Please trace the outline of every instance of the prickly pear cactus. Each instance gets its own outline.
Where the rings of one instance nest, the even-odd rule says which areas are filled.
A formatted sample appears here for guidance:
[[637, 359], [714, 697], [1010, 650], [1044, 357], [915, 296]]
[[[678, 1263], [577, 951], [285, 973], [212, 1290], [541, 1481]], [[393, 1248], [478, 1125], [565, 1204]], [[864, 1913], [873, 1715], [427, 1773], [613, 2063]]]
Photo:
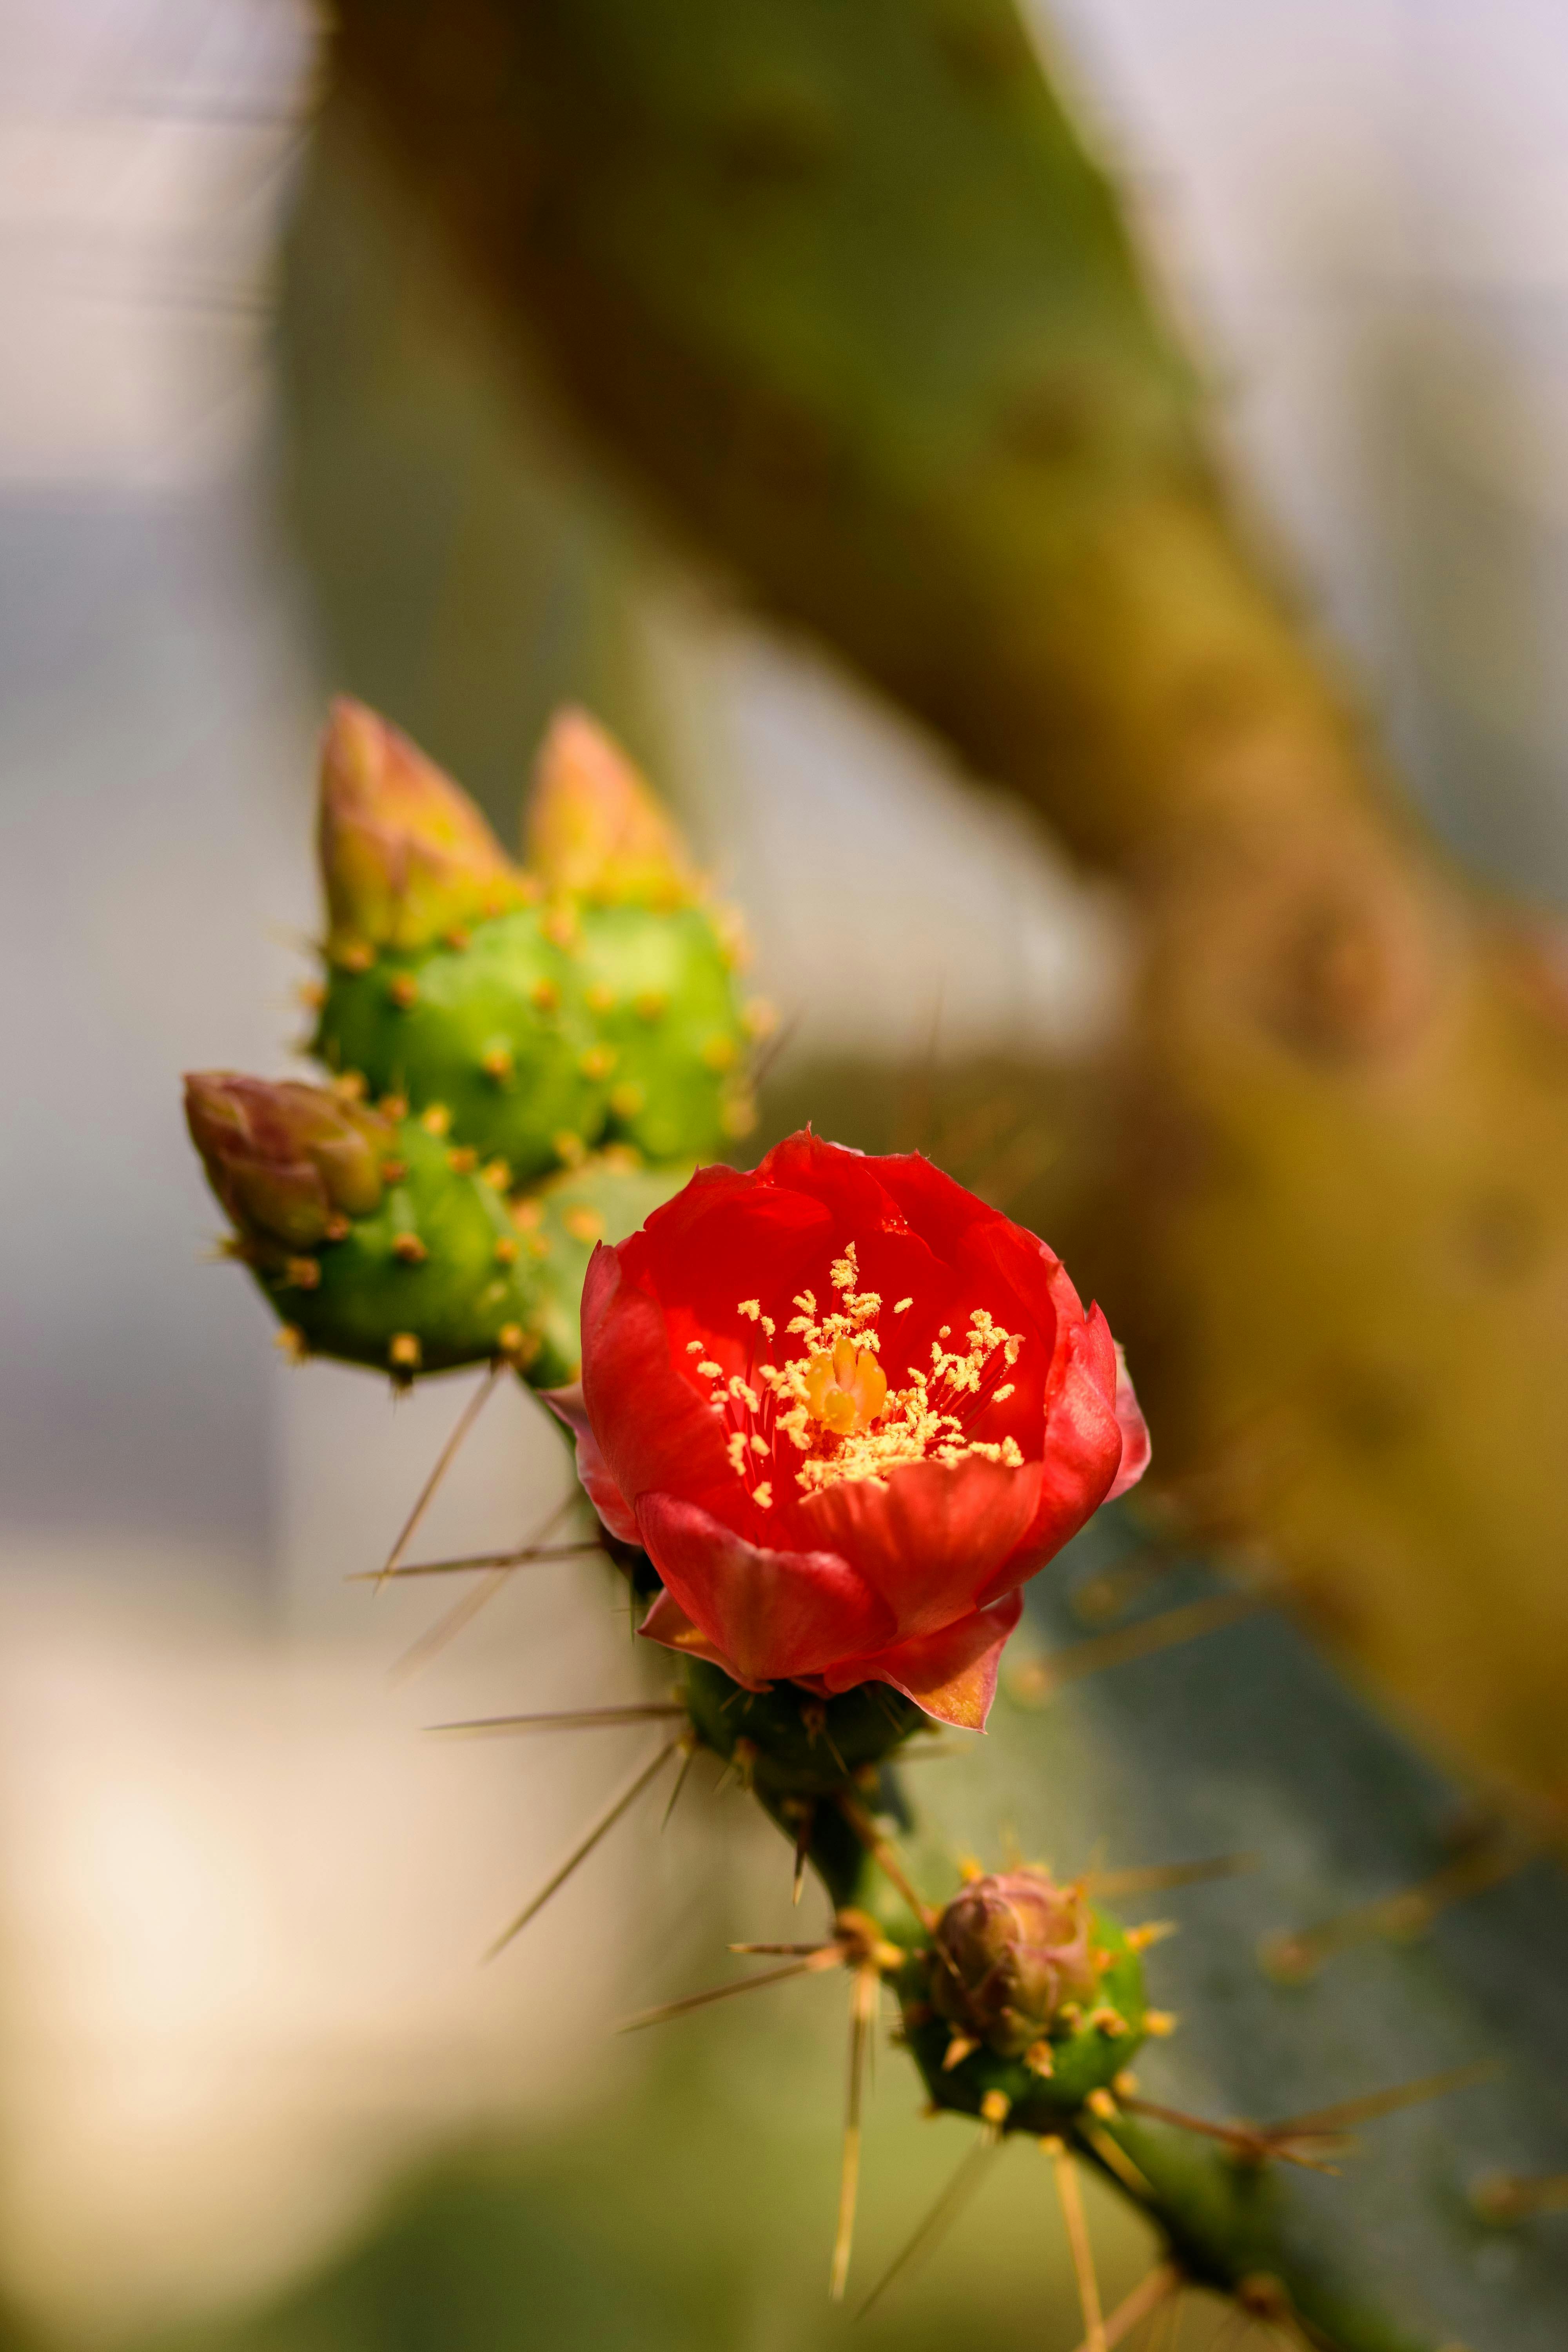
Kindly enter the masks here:
[[1561, 1816], [1568, 1778], [1561, 1660], [1568, 1654], [1567, 1503], [1556, 1460], [1568, 1403], [1568, 1343], [1556, 1275], [1568, 1245], [1568, 1068], [1559, 953], [1531, 918], [1469, 893], [1392, 797], [1383, 758], [1226, 490], [1201, 384], [1140, 255], [1118, 192], [1043, 68], [1010, 0], [475, 0], [432, 76], [442, 13], [426, 0], [342, 0], [339, 67], [505, 317], [522, 314], [580, 415], [758, 595], [808, 626], [1046, 814], [1079, 856], [1124, 879], [1141, 928], [1144, 983], [1076, 1251], [1147, 1367], [1166, 1465], [1205, 1497], [1205, 1525], [1267, 1546], [1318, 1632], [1436, 1742]]
[[396, 730], [361, 704], [336, 703], [323, 744], [320, 841], [328, 922], [311, 1049], [333, 1076], [331, 1088], [205, 1072], [187, 1080], [188, 1125], [233, 1230], [226, 1253], [247, 1265], [283, 1322], [282, 1344], [298, 1358], [316, 1352], [388, 1370], [395, 1381], [491, 1360], [506, 1360], [543, 1388], [576, 1378], [581, 1284], [595, 1243], [624, 1238], [691, 1172], [752, 1124], [745, 1049], [766, 1018], [737, 992], [742, 944], [734, 915], [711, 905], [664, 810], [622, 753], [584, 713], [559, 713], [544, 744], [526, 824], [531, 866], [514, 866], [471, 801]]
[[186, 1079], [186, 1113], [193, 1139], [235, 1229], [226, 1254], [247, 1265], [282, 1320], [281, 1345], [298, 1360], [314, 1352], [384, 1370], [401, 1382], [425, 1372], [504, 1358], [539, 1385], [552, 1386], [576, 1377], [581, 1285], [595, 1243], [631, 1233], [683, 1173], [651, 1172], [625, 1153], [599, 1153], [531, 1192], [511, 1192], [504, 1162], [480, 1163], [472, 1146], [455, 1144], [444, 1115], [395, 1118], [324, 1088], [206, 1072]]
[[[394, 730], [354, 706], [339, 705], [323, 755], [322, 860], [332, 919], [324, 989], [310, 1051], [332, 1072], [356, 1075], [373, 1096], [404, 1097], [416, 1111], [438, 1106], [462, 1140], [527, 1183], [605, 1141], [624, 1141], [660, 1162], [713, 1157], [751, 1126], [743, 1070], [748, 1020], [733, 979], [741, 944], [734, 919], [709, 907], [646, 782], [583, 714], [562, 713], [546, 739], [528, 823], [532, 867], [510, 868], [476, 808], [467, 803], [466, 869], [443, 841], [433, 853], [425, 836], [446, 820], [457, 789], [424, 762], [425, 800], [398, 788], [416, 758]], [[360, 812], [381, 794], [374, 828]]]

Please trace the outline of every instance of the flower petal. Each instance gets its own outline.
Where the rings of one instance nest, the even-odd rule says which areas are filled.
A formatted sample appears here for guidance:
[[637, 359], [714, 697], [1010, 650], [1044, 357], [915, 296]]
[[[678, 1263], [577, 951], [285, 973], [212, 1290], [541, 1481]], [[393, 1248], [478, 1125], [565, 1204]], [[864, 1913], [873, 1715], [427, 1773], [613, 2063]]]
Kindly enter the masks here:
[[879, 1654], [833, 1670], [820, 1679], [835, 1693], [870, 1679], [887, 1682], [935, 1718], [964, 1727], [984, 1729], [993, 1700], [1002, 1649], [1020, 1619], [1023, 1597], [1015, 1591], [985, 1609], [973, 1612], [936, 1634], [905, 1642]]
[[901, 1639], [931, 1634], [971, 1611], [993, 1577], [1016, 1551], [1038, 1513], [1044, 1465], [1033, 1461], [1017, 1468], [971, 1455], [951, 1465], [930, 1459], [890, 1469], [885, 1481], [841, 1479], [812, 1497], [800, 1511], [802, 1522], [863, 1575], [889, 1605]]
[[700, 1657], [721, 1667], [730, 1677], [750, 1689], [762, 1690], [771, 1686], [764, 1682], [748, 1682], [731, 1659], [692, 1622], [666, 1587], [657, 1594], [638, 1629], [639, 1634], [685, 1655]]
[[895, 1630], [892, 1614], [858, 1572], [833, 1550], [778, 1551], [751, 1544], [695, 1503], [668, 1492], [641, 1495], [636, 1508], [642, 1541], [667, 1587], [686, 1615], [739, 1669], [738, 1679], [764, 1680], [815, 1673], [843, 1658], [881, 1647]]
[[[1037, 1513], [1014, 1555], [977, 1596], [984, 1603], [1017, 1586], [1045, 1565], [1084, 1525], [1108, 1496], [1121, 1458], [1123, 1440], [1098, 1336], [1088, 1321], [1069, 1337], [1060, 1385], [1048, 1409]], [[1115, 1369], [1113, 1353], [1109, 1360], [1111, 1375]]]
[[540, 1391], [542, 1400], [573, 1433], [575, 1442], [577, 1475], [598, 1517], [610, 1534], [624, 1542], [640, 1545], [641, 1539], [635, 1517], [611, 1475], [587, 1417], [581, 1381], [561, 1389]]
[[1152, 1454], [1152, 1443], [1147, 1424], [1137, 1400], [1121, 1344], [1115, 1348], [1117, 1372], [1115, 1412], [1123, 1438], [1121, 1462], [1106, 1498], [1112, 1501], [1134, 1486], [1147, 1471]]
[[671, 1365], [664, 1319], [657, 1302], [625, 1277], [619, 1252], [602, 1244], [595, 1249], [584, 1282], [582, 1310], [583, 1401], [607, 1472], [621, 1495], [634, 1508], [644, 1491], [678, 1486], [689, 1494], [725, 1492], [735, 1485], [712, 1408]]

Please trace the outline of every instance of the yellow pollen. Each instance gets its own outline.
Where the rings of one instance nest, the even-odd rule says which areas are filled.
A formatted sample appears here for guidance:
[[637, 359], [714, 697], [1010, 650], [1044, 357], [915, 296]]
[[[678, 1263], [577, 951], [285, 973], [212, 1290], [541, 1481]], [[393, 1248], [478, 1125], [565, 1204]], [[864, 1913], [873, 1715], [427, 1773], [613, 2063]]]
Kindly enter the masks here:
[[[1016, 1393], [1012, 1381], [987, 1394], [986, 1382], [994, 1369], [1016, 1361], [1023, 1342], [981, 1307], [971, 1311], [963, 1344], [945, 1348], [954, 1327], [943, 1324], [928, 1368], [907, 1367], [907, 1386], [894, 1390], [879, 1360], [881, 1294], [861, 1289], [858, 1246], [851, 1241], [829, 1265], [835, 1304], [821, 1309], [811, 1288], [797, 1294], [785, 1334], [803, 1343], [797, 1354], [755, 1365], [750, 1376], [724, 1373], [698, 1339], [686, 1344], [700, 1377], [716, 1382], [709, 1402], [728, 1423], [726, 1456], [742, 1484], [786, 1442], [799, 1458], [795, 1479], [806, 1498], [844, 1479], [884, 1481], [893, 1469], [927, 1459], [952, 1465], [976, 1457], [1015, 1469], [1023, 1465], [1024, 1453], [1011, 1434], [997, 1442], [966, 1436], [966, 1414]], [[756, 1297], [737, 1301], [736, 1315], [773, 1340], [777, 1328]], [[751, 1490], [760, 1507], [772, 1507], [774, 1482], [770, 1477]], [[893, 1305], [895, 1316], [915, 1305], [912, 1294]]]

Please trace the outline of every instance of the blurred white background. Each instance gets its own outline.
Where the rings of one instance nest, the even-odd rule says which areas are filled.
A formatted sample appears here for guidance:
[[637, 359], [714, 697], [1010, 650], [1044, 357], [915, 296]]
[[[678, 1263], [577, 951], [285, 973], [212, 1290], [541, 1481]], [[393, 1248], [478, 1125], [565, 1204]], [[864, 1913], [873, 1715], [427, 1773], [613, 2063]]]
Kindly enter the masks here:
[[[389, 1696], [383, 1670], [439, 1605], [342, 1583], [383, 1550], [462, 1395], [447, 1384], [394, 1412], [374, 1381], [321, 1369], [287, 1375], [241, 1277], [199, 1263], [216, 1222], [176, 1116], [183, 1066], [278, 1067], [312, 900], [307, 854], [312, 739], [327, 682], [311, 676], [298, 584], [269, 517], [268, 334], [274, 247], [317, 68], [313, 26], [286, 0], [13, 0], [0, 18], [0, 938], [12, 1039], [0, 1188], [8, 1341], [0, 1362], [0, 2247], [39, 2304], [110, 2334], [269, 2274], [333, 2230], [379, 2174], [455, 2117], [563, 2091], [592, 2063], [614, 1970], [582, 1965], [584, 1904], [638, 1898], [622, 1848], [502, 1972], [471, 1966], [497, 1918], [623, 1765], [622, 1751], [438, 1750], [414, 1730], [444, 1713], [521, 1705], [631, 1667], [593, 1570], [539, 1571], [420, 1683]], [[1240, 458], [1439, 824], [1494, 873], [1568, 903], [1568, 703], [1556, 650], [1568, 589], [1568, 22], [1547, 0], [1059, 0], [1043, 31], [1138, 194], [1149, 238], [1224, 387]], [[1069, 1045], [1114, 1012], [1117, 927], [1010, 810], [964, 798], [928, 751], [812, 660], [742, 628], [680, 625], [669, 658], [702, 707], [703, 758], [754, 787], [705, 847], [752, 909], [769, 992], [804, 1011], [816, 1045], [917, 1051], [939, 1009], [942, 1043]], [[562, 1487], [560, 1449], [521, 1399], [495, 1402], [431, 1537], [460, 1548], [521, 1533]], [[851, 845], [852, 899], [824, 889], [811, 847], [828, 825]]]

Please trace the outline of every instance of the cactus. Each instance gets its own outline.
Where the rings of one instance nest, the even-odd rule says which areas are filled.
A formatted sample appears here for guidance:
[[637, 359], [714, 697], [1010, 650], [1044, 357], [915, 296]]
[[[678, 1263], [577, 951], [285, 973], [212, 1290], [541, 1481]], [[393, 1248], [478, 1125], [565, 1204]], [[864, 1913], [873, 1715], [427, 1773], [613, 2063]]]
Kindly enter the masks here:
[[246, 1262], [283, 1321], [285, 1348], [388, 1370], [395, 1381], [497, 1359], [543, 1388], [576, 1379], [582, 1282], [595, 1242], [622, 1239], [688, 1179], [692, 1160], [750, 1125], [744, 1044], [763, 1024], [735, 990], [740, 936], [732, 914], [712, 907], [648, 784], [584, 712], [562, 711], [545, 740], [529, 822], [534, 871], [515, 866], [462, 791], [382, 717], [345, 697], [334, 703], [323, 741], [319, 839], [328, 922], [313, 1050], [335, 1075], [331, 1089], [205, 1072], [186, 1080], [187, 1123], [234, 1232], [226, 1252]]
[[[1560, 1755], [1552, 1453], [1562, 1354], [1537, 1272], [1559, 1234], [1559, 1207], [1534, 1175], [1561, 1159], [1563, 1053], [1541, 961], [1503, 945], [1379, 807], [1360, 745], [1247, 561], [1203, 456], [1194, 387], [1142, 297], [1104, 184], [1085, 162], [1005, 7], [879, 5], [846, 14], [780, 0], [674, 13], [479, 3], [426, 79], [416, 9], [347, 4], [345, 58], [458, 204], [471, 239], [509, 292], [520, 269], [582, 401], [746, 571], [1058, 819], [1082, 851], [1133, 877], [1152, 943], [1132, 1213], [1150, 1370], [1174, 1457], [1200, 1461], [1258, 1400], [1281, 1479], [1230, 1477], [1225, 1515], [1273, 1538], [1329, 1626], [1412, 1706], [1517, 1777], [1550, 1784]], [[1375, 1870], [1419, 1843], [1399, 1793], [1412, 1761], [1292, 1665], [1251, 1648], [1237, 1675], [1185, 1667], [1179, 1689], [1125, 1709], [1096, 1765], [1100, 1806], [1142, 1821], [1186, 1797], [1192, 1816], [1267, 1803], [1258, 1757], [1298, 1726], [1296, 1834], [1358, 1833]], [[1316, 2341], [1348, 2347], [1435, 2347], [1453, 2327], [1382, 2320], [1335, 2273], [1371, 2268], [1353, 2191], [1328, 2208], [1284, 2179], [1245, 2130], [1217, 2150], [1153, 2127], [1125, 2107], [1058, 2117], [1058, 2130], [1140, 2198], [1185, 2273]], [[1549, 2126], [1561, 1920], [1539, 1893], [1396, 1978], [1362, 1970], [1332, 2020], [1340, 2046], [1393, 2052], [1410, 2015], [1479, 2017], [1527, 2060], [1500, 2110], [1510, 2143]], [[758, 1730], [757, 1700], [687, 1699], [691, 1734], [727, 1754], [805, 1846], [847, 1921], [837, 1963], [899, 1974], [915, 1963], [819, 1756], [809, 1797]], [[1500, 2284], [1453, 2163], [1408, 2185], [1425, 2235], [1401, 2290], [1457, 2312], [1476, 2344], [1557, 2341], [1562, 2295], [1536, 2263], [1531, 2304]], [[1253, 2031], [1266, 1999], [1237, 1951], [1198, 1957], [1211, 2064], [1268, 2094], [1283, 2038]], [[1031, 1787], [1062, 1776], [1066, 1743], [1044, 1736], [1026, 1752]], [[960, 2095], [937, 2055], [933, 2027], [925, 2075], [934, 2096]], [[548, 239], [516, 230], [537, 195]], [[1473, 1591], [1481, 1555], [1504, 1599]]]
[[1051, 819], [1079, 856], [1124, 877], [1143, 924], [1146, 995], [1106, 1127], [1114, 1157], [1087, 1184], [1082, 1257], [1147, 1369], [1167, 1475], [1190, 1472], [1208, 1525], [1268, 1545], [1321, 1636], [1468, 1766], [1558, 1806], [1565, 1781], [1561, 1664], [1568, 1631], [1556, 1433], [1568, 1409], [1568, 1357], [1553, 1273], [1567, 1235], [1568, 1066], [1559, 982], [1534, 930], [1467, 895], [1393, 804], [1379, 756], [1250, 544], [1212, 460], [1201, 383], [1145, 281], [1115, 195], [1041, 71], [1007, 0], [881, 0], [845, 12], [795, 0], [647, 6], [622, 0], [477, 0], [435, 79], [425, 75], [429, 0], [344, 0], [341, 62], [505, 310], [523, 310], [580, 414], [760, 595], [807, 624]]
[[[890, 1986], [900, 2008], [897, 2033], [933, 2107], [980, 2122], [975, 2154], [1010, 2136], [1037, 2138], [1055, 2158], [1064, 2200], [1076, 2209], [1075, 2161], [1089, 2164], [1154, 2224], [1162, 2257], [1145, 2284], [1148, 2309], [1186, 2283], [1213, 2288], [1279, 2327], [1340, 2352], [1433, 2352], [1442, 2338], [1390, 2320], [1352, 2284], [1280, 2176], [1280, 2161], [1315, 2164], [1343, 2139], [1358, 2104], [1269, 2126], [1205, 2122], [1143, 2103], [1128, 2064], [1143, 2041], [1170, 2034], [1175, 2021], [1147, 2003], [1142, 1955], [1167, 1929], [1123, 1927], [1085, 1882], [1061, 1883], [1042, 1867], [1016, 1865], [991, 1876], [934, 1857], [928, 1841], [918, 1879], [959, 1879], [945, 1899], [928, 1899], [891, 1840], [913, 1823], [897, 1767], [926, 1725], [917, 1710], [866, 1685], [827, 1700], [787, 1681], [750, 1693], [706, 1662], [688, 1660], [670, 1704], [603, 1710], [605, 1723], [659, 1716], [660, 1745], [582, 1843], [497, 1940], [503, 1949], [675, 1755], [706, 1749], [723, 1759], [796, 1847], [796, 1887], [809, 1862], [832, 1905], [832, 1932], [816, 1942], [732, 1948], [786, 1956], [784, 1965], [679, 1999], [628, 2021], [646, 2029], [791, 1977], [841, 1969], [852, 1978], [851, 2096], [834, 2288], [847, 2278], [855, 2199], [859, 2073], [868, 2056], [879, 1984]], [[593, 1714], [491, 1719], [485, 1730], [591, 1723]], [[1088, 2316], [1098, 2292], [1079, 2209], [1078, 2262]], [[1403, 2103], [1398, 2092], [1362, 2102], [1370, 2116]], [[875, 2303], [904, 2265], [910, 2245], [871, 2295]], [[647, 1561], [632, 1559], [633, 1580], [647, 1584]], [[1128, 1874], [1159, 1883], [1180, 1873]]]
[[429, 1114], [395, 1119], [321, 1088], [206, 1072], [186, 1079], [187, 1120], [214, 1189], [235, 1225], [229, 1253], [244, 1260], [283, 1322], [285, 1344], [299, 1358], [313, 1352], [387, 1370], [395, 1380], [497, 1358], [509, 1359], [542, 1386], [575, 1377], [577, 1307], [594, 1243], [631, 1232], [684, 1173], [655, 1175], [611, 1151], [530, 1194], [509, 1198], [504, 1167], [481, 1167], [472, 1148], [453, 1144], [446, 1119]]
[[[748, 1028], [733, 980], [738, 935], [732, 919], [705, 905], [671, 827], [637, 772], [584, 713], [561, 713], [545, 742], [529, 825], [533, 871], [510, 866], [476, 808], [425, 762], [419, 801], [401, 787], [414, 752], [376, 771], [363, 757], [353, 769], [353, 809], [344, 815], [345, 737], [353, 747], [382, 722], [341, 703], [323, 748], [321, 843], [324, 883], [331, 919], [325, 986], [311, 1050], [331, 1070], [448, 1116], [453, 1134], [485, 1157], [505, 1160], [514, 1181], [527, 1184], [604, 1142], [625, 1142], [660, 1163], [715, 1155], [751, 1125], [743, 1068]], [[454, 850], [448, 843], [454, 808], [467, 814]]]

